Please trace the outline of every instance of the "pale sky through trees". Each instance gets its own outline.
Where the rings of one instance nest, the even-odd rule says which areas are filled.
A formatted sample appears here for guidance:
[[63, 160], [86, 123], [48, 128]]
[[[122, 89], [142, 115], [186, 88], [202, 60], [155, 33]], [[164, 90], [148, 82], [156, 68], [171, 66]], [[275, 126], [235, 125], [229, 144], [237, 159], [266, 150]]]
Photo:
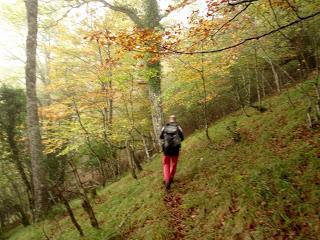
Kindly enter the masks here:
[[[5, 80], [13, 75], [18, 75], [23, 73], [24, 64], [23, 61], [25, 58], [25, 52], [24, 48], [26, 36], [22, 33], [17, 32], [17, 29], [13, 26], [6, 20], [6, 16], [0, 16], [0, 67], [1, 81]], [[188, 20], [187, 21], [187, 17], [192, 13], [192, 7], [186, 7], [178, 11], [171, 13], [169, 17], [170, 21], [165, 21], [163, 22], [171, 24], [174, 22], [180, 22], [186, 24]], [[81, 9], [75, 9], [68, 15], [74, 17], [78, 16], [82, 16], [87, 13], [85, 13], [85, 8]], [[171, 0], [160, 0], [159, 3], [162, 10], [167, 9], [168, 5], [173, 4]], [[193, 5], [201, 9], [205, 9], [205, 0], [199, 0]], [[20, 0], [0, 0], [0, 4], [17, 4]], [[0, 13], [3, 14], [3, 13], [0, 9]], [[24, 78], [23, 74], [21, 77]]]
[[[14, 57], [11, 55], [14, 55], [22, 59], [25, 59], [25, 52], [23, 48], [25, 40], [25, 36], [21, 36], [16, 30], [13, 26], [6, 21], [6, 16], [2, 16], [3, 12], [0, 10], [1, 15], [0, 18], [0, 71], [1, 77], [0, 82], [9, 78], [13, 75], [17, 75], [22, 69], [23, 71], [24, 63], [19, 60], [14, 60]], [[0, 0], [0, 4], [15, 4], [17, 0]]]

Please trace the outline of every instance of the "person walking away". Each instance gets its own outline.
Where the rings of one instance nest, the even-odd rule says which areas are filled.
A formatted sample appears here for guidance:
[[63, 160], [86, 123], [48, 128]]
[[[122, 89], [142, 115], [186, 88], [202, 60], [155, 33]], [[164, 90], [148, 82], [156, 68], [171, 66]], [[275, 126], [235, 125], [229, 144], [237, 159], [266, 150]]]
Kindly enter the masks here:
[[169, 117], [169, 122], [165, 124], [161, 130], [160, 137], [162, 141], [162, 148], [164, 156], [163, 157], [163, 173], [165, 186], [168, 191], [170, 186], [173, 181], [176, 171], [179, 154], [181, 146], [181, 143], [184, 139], [184, 135], [181, 126], [177, 123], [175, 114]]

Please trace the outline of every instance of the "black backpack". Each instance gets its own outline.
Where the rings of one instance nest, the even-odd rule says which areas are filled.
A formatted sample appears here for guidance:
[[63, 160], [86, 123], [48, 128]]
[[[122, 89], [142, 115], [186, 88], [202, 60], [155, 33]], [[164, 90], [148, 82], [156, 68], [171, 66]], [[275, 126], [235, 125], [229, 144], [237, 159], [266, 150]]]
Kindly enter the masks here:
[[181, 144], [181, 140], [180, 138], [178, 125], [168, 124], [170, 125], [166, 125], [164, 129], [164, 147], [176, 147], [180, 145]]

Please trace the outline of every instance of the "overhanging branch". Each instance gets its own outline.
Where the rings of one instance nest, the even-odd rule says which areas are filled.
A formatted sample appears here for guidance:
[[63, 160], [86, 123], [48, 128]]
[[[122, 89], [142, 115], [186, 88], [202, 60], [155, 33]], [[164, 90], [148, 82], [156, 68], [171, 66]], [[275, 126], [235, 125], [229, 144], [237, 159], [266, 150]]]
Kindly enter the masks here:
[[319, 11], [304, 17], [300, 16], [300, 18], [296, 20], [285, 25], [283, 25], [278, 28], [265, 33], [260, 35], [244, 39], [241, 41], [235, 44], [225, 47], [217, 49], [208, 50], [202, 51], [195, 51], [191, 52], [174, 50], [166, 48], [167, 47], [162, 47], [165, 51], [180, 54], [192, 55], [193, 54], [213, 53], [221, 52], [227, 50], [234, 48], [235, 48], [244, 44], [247, 42], [260, 39], [275, 33], [292, 26], [297, 24], [303, 21], [317, 16], [320, 15], [320, 11]]
[[220, 26], [218, 30], [210, 36], [213, 40], [214, 36], [215, 36], [227, 25], [230, 23], [243, 13], [251, 4], [252, 3], [247, 3], [249, 4], [245, 4], [247, 5], [237, 13], [230, 19], [226, 22]]
[[228, 5], [233, 6], [234, 6], [246, 3], [250, 3], [255, 2], [260, 0], [246, 0], [238, 1], [232, 0], [228, 0]]
[[189, 1], [187, 0], [183, 0], [179, 3], [174, 7], [173, 6], [173, 10], [170, 10], [165, 13], [160, 15], [160, 19], [162, 19], [166, 17], [172, 13], [172, 12], [182, 8], [187, 5], [191, 4], [191, 3], [195, 1], [193, 0]]
[[143, 27], [143, 21], [138, 15], [136, 10], [132, 8], [122, 5], [115, 5], [111, 4], [105, 0], [79, 0], [81, 1], [77, 1], [75, 5], [71, 5], [67, 7], [70, 7], [60, 18], [54, 21], [54, 23], [48, 26], [46, 26], [46, 28], [50, 28], [55, 26], [62, 20], [67, 17], [72, 10], [78, 8], [82, 7], [85, 4], [92, 2], [99, 2], [103, 4], [106, 7], [114, 11], [120, 12], [125, 14], [139, 27]]
[[83, 3], [78, 3], [75, 5], [70, 5], [66, 7], [70, 7], [69, 8], [62, 16], [55, 20], [53, 20], [55, 21], [47, 26], [44, 26], [44, 29], [46, 29], [54, 27], [58, 25], [60, 21], [64, 20], [74, 8], [75, 9], [82, 7]]
[[115, 5], [111, 4], [105, 0], [92, 0], [94, 1], [102, 3], [105, 7], [107, 7], [112, 10], [115, 11], [120, 12], [125, 14], [139, 27], [143, 27], [143, 21], [138, 15], [136, 10], [132, 8], [122, 5]]

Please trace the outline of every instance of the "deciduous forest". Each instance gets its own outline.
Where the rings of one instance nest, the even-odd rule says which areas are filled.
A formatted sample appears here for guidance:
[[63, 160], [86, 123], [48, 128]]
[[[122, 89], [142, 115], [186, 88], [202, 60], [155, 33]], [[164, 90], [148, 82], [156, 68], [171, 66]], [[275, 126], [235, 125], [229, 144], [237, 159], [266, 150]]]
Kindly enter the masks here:
[[[79, 239], [97, 240], [116, 239], [235, 239], [277, 239], [319, 239], [320, 231], [320, 0], [36, 0], [0, 0], [0, 9], [0, 239], [20, 240]], [[181, 149], [175, 178], [170, 189], [163, 187], [162, 152], [166, 139], [160, 139], [164, 125], [174, 114], [185, 136]]]

